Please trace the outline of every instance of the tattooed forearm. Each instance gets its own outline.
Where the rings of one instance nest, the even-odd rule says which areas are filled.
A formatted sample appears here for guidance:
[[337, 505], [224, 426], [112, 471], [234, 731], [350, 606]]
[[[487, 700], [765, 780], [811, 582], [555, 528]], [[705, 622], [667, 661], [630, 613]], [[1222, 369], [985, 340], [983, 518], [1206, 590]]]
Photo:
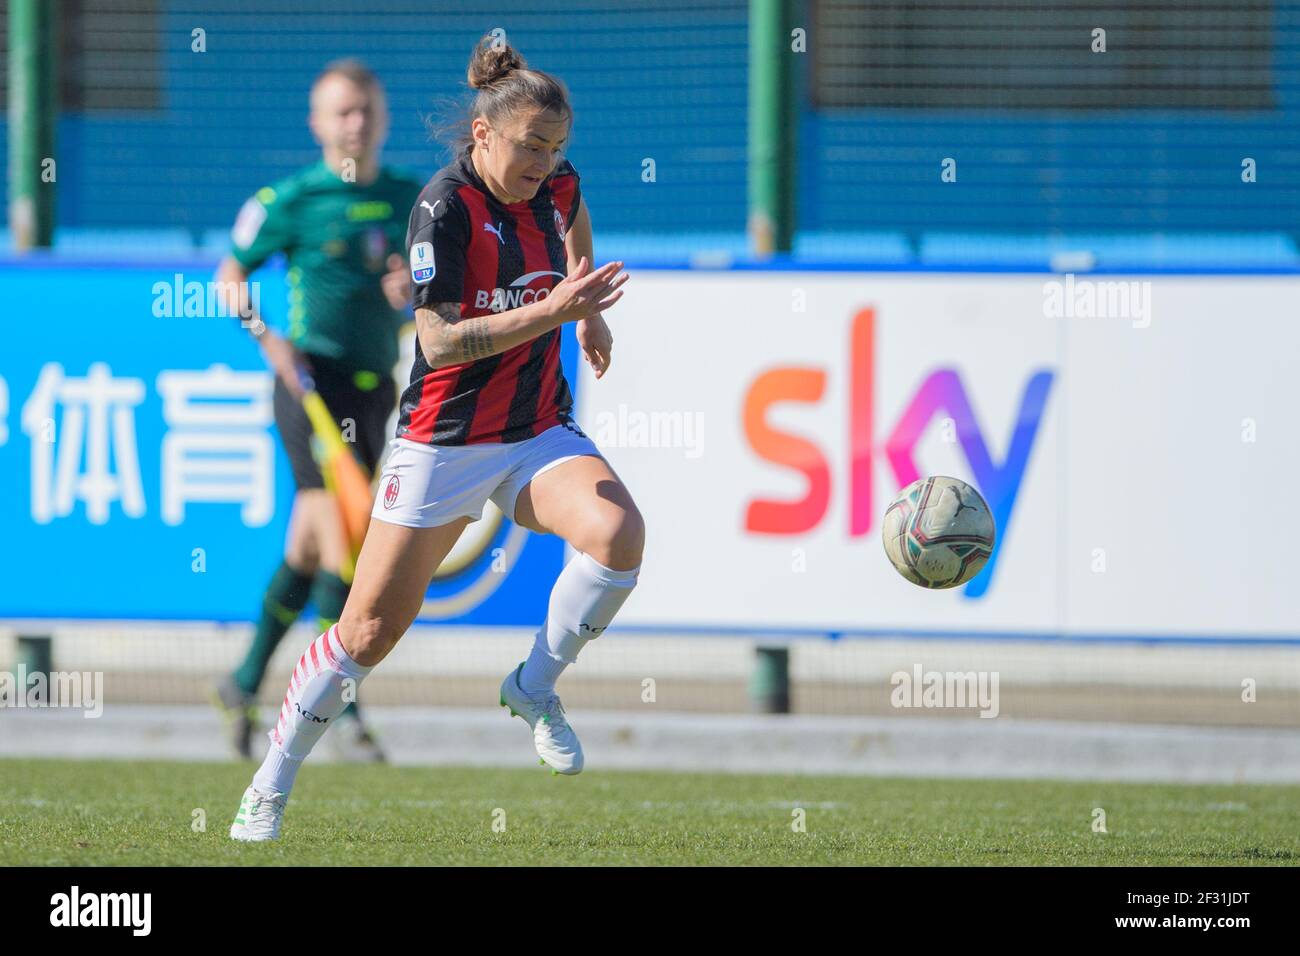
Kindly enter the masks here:
[[552, 313], [536, 303], [510, 310], [506, 313], [463, 317], [461, 303], [430, 303], [415, 310], [419, 345], [429, 366], [434, 369], [469, 362], [499, 354], [552, 330], [559, 324]]
[[461, 357], [463, 361], [467, 361], [494, 354], [495, 350], [489, 328], [487, 316], [481, 316], [466, 320], [455, 326], [460, 335]]
[[418, 340], [426, 361], [433, 369], [461, 361], [457, 353], [459, 336], [456, 327], [460, 320], [462, 306], [458, 303], [443, 302], [434, 304], [428, 308], [416, 308], [415, 313]]

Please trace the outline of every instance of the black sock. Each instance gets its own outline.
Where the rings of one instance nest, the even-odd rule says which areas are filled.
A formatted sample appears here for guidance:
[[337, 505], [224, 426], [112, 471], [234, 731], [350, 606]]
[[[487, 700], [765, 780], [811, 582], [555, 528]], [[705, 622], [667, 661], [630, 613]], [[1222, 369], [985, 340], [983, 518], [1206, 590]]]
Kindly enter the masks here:
[[248, 694], [255, 694], [262, 680], [266, 667], [278, 644], [306, 605], [311, 591], [313, 575], [301, 572], [283, 562], [273, 575], [265, 594], [253, 641], [243, 661], [234, 674], [235, 683]]

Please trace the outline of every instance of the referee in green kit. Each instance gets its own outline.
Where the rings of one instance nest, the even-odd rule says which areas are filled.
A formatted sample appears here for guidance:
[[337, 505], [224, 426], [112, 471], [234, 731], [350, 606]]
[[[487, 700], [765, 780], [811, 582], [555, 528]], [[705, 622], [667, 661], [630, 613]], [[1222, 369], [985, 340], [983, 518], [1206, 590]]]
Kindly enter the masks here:
[[[309, 126], [322, 149], [322, 160], [258, 192], [243, 205], [232, 232], [233, 250], [220, 266], [217, 282], [240, 285], [274, 253], [283, 252], [288, 259], [289, 315], [287, 338], [274, 334], [248, 308], [247, 286], [241, 286], [242, 308], [275, 375], [274, 409], [277, 427], [292, 465], [296, 490], [283, 560], [267, 587], [253, 640], [241, 664], [216, 687], [217, 701], [227, 716], [233, 747], [242, 758], [252, 758], [251, 739], [257, 724], [255, 697], [276, 646], [312, 597], [320, 615], [319, 631], [336, 622], [345, 604], [349, 585], [339, 576], [348, 548], [337, 510], [311, 451], [312, 428], [302, 407], [295, 362], [305, 365], [358, 460], [373, 474], [387, 442], [387, 424], [397, 399], [392, 370], [398, 358], [398, 332], [409, 319], [410, 276], [405, 261], [405, 237], [409, 214], [423, 186], [416, 178], [381, 166], [379, 155], [389, 128], [384, 91], [376, 76], [358, 60], [329, 63], [311, 88]], [[381, 762], [385, 757], [352, 703], [329, 736], [339, 759]]]

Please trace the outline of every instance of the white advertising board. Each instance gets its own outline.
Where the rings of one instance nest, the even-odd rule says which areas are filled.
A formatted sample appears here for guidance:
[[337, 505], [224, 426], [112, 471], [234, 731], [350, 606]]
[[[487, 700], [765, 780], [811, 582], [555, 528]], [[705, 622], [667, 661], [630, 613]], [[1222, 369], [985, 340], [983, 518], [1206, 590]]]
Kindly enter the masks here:
[[[633, 493], [648, 523], [641, 583], [619, 615], [623, 624], [920, 632], [1186, 636], [1291, 636], [1300, 632], [1300, 590], [1289, 583], [1289, 542], [1300, 529], [1300, 511], [1290, 503], [1288, 478], [1300, 474], [1300, 325], [1288, 314], [1300, 296], [1300, 280], [1287, 277], [1096, 276], [643, 271], [608, 317], [616, 338], [614, 365], [599, 382], [583, 364], [578, 417]], [[883, 510], [900, 487], [925, 474], [949, 474], [973, 483], [991, 504], [999, 528], [998, 550], [984, 573], [963, 588], [933, 593], [906, 583], [886, 561], [878, 538]]]

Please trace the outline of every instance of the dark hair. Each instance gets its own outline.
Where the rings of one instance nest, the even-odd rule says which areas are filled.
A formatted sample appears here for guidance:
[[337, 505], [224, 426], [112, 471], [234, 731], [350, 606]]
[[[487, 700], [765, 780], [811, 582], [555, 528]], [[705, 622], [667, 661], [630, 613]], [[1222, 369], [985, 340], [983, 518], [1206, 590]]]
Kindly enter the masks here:
[[467, 81], [470, 88], [476, 91], [466, 117], [458, 124], [455, 145], [458, 151], [473, 142], [469, 124], [480, 115], [496, 126], [512, 115], [530, 111], [553, 112], [571, 121], [573, 116], [567, 89], [560, 79], [542, 71], [529, 69], [523, 56], [497, 36], [488, 33], [477, 43], [471, 55], [467, 72]]
[[315, 90], [323, 80], [332, 75], [339, 75], [348, 79], [361, 89], [368, 91], [380, 88], [381, 84], [375, 73], [360, 59], [350, 57], [329, 62], [321, 71], [313, 81], [311, 89]]

